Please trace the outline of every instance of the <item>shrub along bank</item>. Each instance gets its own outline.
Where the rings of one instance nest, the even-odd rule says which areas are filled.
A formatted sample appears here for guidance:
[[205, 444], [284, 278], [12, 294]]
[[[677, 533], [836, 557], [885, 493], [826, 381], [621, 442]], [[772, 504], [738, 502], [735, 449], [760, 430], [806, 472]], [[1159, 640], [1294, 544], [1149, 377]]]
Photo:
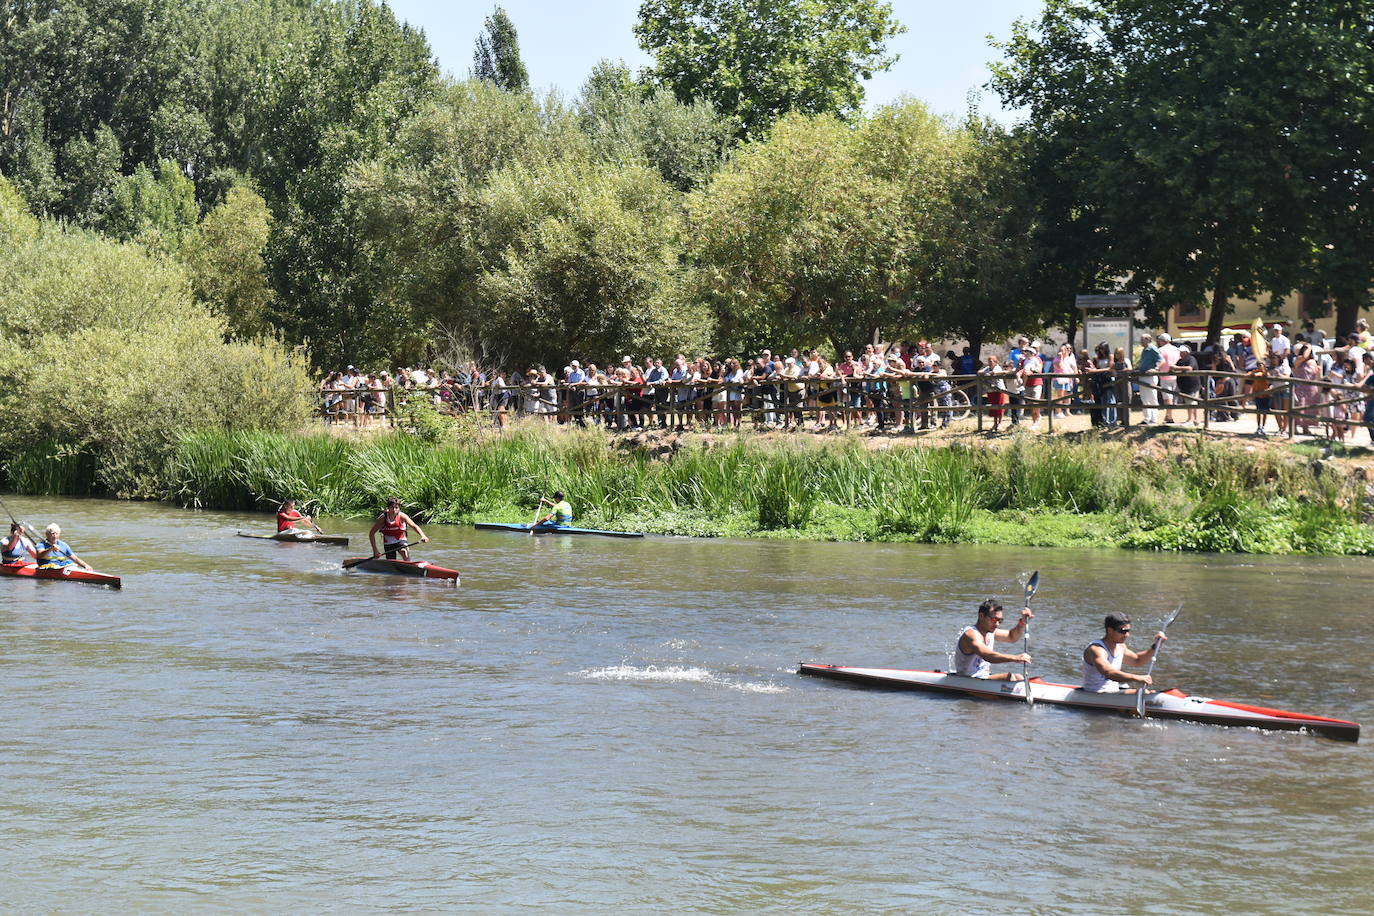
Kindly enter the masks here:
[[685, 445], [658, 456], [648, 443], [617, 442], [596, 431], [533, 429], [457, 444], [433, 444], [400, 432], [356, 442], [325, 435], [201, 432], [183, 436], [168, 467], [167, 496], [183, 505], [224, 508], [267, 508], [291, 494], [315, 512], [358, 517], [379, 511], [385, 497], [394, 493], [418, 520], [444, 523], [529, 520], [539, 496], [560, 488], [571, 495], [579, 524], [675, 535], [1101, 546], [1164, 550], [1334, 554], [1374, 554], [1374, 528], [1363, 522], [1363, 492], [1277, 452], [1249, 452], [1192, 439], [1146, 457], [1131, 443], [1031, 439], [1000, 448], [955, 445], [867, 450], [859, 441], [773, 442], [741, 438]]

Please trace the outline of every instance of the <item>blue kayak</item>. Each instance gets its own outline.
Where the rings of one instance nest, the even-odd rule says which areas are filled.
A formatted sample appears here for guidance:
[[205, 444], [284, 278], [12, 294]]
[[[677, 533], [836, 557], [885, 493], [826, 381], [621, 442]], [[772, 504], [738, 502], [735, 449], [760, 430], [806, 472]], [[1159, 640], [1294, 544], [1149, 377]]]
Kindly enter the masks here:
[[[623, 538], [642, 538], [645, 534], [638, 532], [625, 532], [554, 525], [550, 524], [533, 525], [533, 534], [561, 534], [594, 535]], [[491, 523], [477, 523], [473, 526], [478, 529], [507, 531], [527, 534], [531, 532], [531, 524]]]

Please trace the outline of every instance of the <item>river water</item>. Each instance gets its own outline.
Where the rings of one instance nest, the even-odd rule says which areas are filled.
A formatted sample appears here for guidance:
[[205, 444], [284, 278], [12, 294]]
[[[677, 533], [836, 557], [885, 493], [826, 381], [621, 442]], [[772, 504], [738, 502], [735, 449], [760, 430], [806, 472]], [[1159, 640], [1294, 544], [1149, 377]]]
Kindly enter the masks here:
[[[268, 517], [111, 502], [6, 497], [12, 511], [39, 524], [58, 519], [75, 550], [99, 569], [123, 574], [124, 590], [0, 578], [0, 818], [0, 909], [6, 912], [203, 912], [910, 913], [1369, 913], [1374, 863], [1374, 769], [1368, 747], [1295, 734], [1114, 718], [1058, 709], [859, 689], [795, 675], [797, 661], [944, 669], [953, 639], [984, 596], [1002, 597], [1013, 617], [1020, 573], [1041, 570], [1032, 645], [1038, 674], [1071, 681], [1106, 609], [1126, 611], [1144, 632], [1184, 600], [1155, 676], [1194, 693], [1374, 722], [1367, 637], [1374, 566], [1367, 560], [1148, 555], [1128, 552], [890, 545], [530, 537], [432, 525], [425, 558], [463, 570], [462, 587], [339, 570], [350, 549], [238, 539], [235, 531], [269, 529]], [[330, 520], [329, 532], [364, 536], [363, 523]]]

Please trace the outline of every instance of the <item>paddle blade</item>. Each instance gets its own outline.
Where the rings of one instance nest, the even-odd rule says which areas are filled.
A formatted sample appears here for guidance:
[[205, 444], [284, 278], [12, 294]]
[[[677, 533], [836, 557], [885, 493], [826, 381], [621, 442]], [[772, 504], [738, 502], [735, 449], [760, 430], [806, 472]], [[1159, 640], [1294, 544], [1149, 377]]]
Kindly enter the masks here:
[[1039, 575], [1038, 570], [1031, 573], [1024, 583], [1024, 600], [1028, 606], [1038, 587]]

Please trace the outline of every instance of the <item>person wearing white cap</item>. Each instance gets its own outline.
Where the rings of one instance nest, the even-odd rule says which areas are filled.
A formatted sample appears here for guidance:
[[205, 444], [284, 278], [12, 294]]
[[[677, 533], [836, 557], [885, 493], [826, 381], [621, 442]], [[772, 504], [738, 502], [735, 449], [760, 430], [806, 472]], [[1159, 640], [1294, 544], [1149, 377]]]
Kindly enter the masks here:
[[[1172, 408], [1176, 401], [1177, 385], [1177, 375], [1160, 375], [1160, 402], [1165, 408], [1164, 424], [1174, 423]], [[1160, 360], [1159, 371], [1171, 371], [1178, 361], [1180, 353], [1179, 348], [1172, 343], [1171, 336], [1166, 332], [1161, 332], [1157, 337]]]
[[1287, 359], [1292, 347], [1290, 339], [1284, 333], [1282, 324], [1275, 323], [1270, 327], [1271, 333], [1269, 343], [1270, 352], [1282, 359]]

